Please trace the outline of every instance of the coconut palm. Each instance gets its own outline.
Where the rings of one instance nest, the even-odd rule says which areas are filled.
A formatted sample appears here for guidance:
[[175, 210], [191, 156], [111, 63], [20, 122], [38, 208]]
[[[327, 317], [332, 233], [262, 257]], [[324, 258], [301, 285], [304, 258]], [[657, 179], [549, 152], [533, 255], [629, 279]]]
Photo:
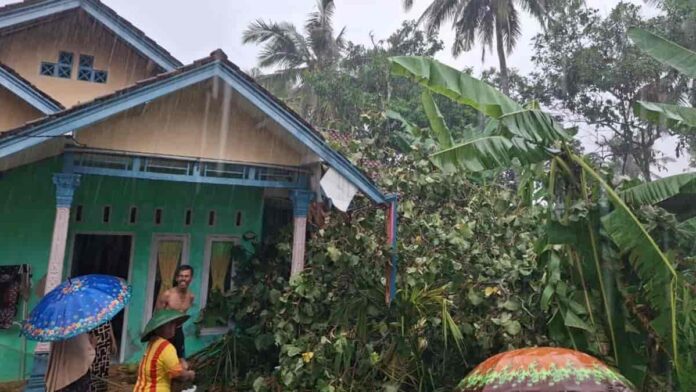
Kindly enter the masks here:
[[303, 82], [304, 76], [309, 72], [320, 70], [334, 65], [340, 58], [346, 43], [344, 39], [345, 27], [335, 36], [332, 20], [335, 10], [334, 0], [318, 0], [316, 10], [308, 15], [302, 32], [294, 24], [287, 22], [275, 22], [258, 19], [250, 24], [243, 33], [243, 44], [259, 44], [263, 45], [258, 57], [258, 68], [272, 71], [257, 78], [260, 82], [275, 92], [288, 97], [301, 97], [305, 103], [301, 106], [311, 105], [312, 95]]
[[[509, 94], [509, 82], [506, 58], [513, 50], [521, 33], [519, 7], [531, 14], [544, 26], [548, 0], [433, 0], [423, 13], [419, 21], [425, 24], [428, 32], [433, 33], [440, 29], [443, 22], [452, 21], [452, 26], [455, 32], [455, 41], [452, 48], [452, 52], [455, 57], [464, 52], [470, 50], [477, 40], [484, 46], [482, 56], [485, 56], [486, 49], [492, 51], [494, 40], [500, 65], [501, 83], [501, 88], [505, 95]], [[404, 6], [407, 11], [413, 6], [414, 0], [403, 0]]]

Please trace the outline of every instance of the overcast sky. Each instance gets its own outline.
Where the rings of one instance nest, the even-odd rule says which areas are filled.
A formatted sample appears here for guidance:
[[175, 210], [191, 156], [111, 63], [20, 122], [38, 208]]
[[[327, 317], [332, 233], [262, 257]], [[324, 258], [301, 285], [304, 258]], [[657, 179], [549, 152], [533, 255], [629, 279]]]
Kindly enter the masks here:
[[[307, 14], [314, 10], [316, 0], [101, 0], [142, 30], [184, 63], [206, 56], [215, 49], [222, 48], [234, 63], [247, 71], [255, 65], [258, 47], [251, 45], [243, 45], [241, 41], [242, 31], [255, 19], [292, 22], [301, 27]], [[417, 19], [431, 0], [414, 0], [415, 5], [409, 13], [403, 10], [401, 0], [336, 0], [335, 26], [337, 30], [345, 26], [347, 38], [356, 43], [370, 44], [371, 33], [376, 39], [386, 38], [400, 26], [404, 19]], [[445, 41], [446, 49], [438, 55], [438, 59], [457, 68], [473, 67], [477, 72], [484, 68], [497, 65], [497, 58], [493, 55], [487, 55], [485, 64], [481, 62], [481, 49], [477, 48], [454, 59], [449, 53], [453, 35], [446, 27], [439, 36]], [[526, 73], [534, 69], [530, 59], [532, 52], [530, 45], [531, 39], [539, 30], [538, 24], [525, 15], [523, 22], [523, 34], [515, 51], [508, 60], [509, 66]], [[605, 15], [619, 0], [587, 0], [587, 5], [600, 10]], [[665, 141], [660, 148], [670, 156], [674, 156], [674, 141]], [[686, 169], [686, 159], [670, 166], [671, 174]], [[0, 0], [0, 5], [16, 2], [13, 0]], [[646, 14], [655, 14], [655, 9], [646, 9]], [[591, 148], [590, 140], [584, 140], [587, 147]], [[642, 0], [631, 0], [642, 5]]]

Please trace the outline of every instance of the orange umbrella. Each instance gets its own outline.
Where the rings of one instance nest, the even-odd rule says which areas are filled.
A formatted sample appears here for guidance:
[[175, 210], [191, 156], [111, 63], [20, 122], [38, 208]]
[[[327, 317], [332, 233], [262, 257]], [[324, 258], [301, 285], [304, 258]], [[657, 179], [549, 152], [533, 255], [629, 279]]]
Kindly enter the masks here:
[[633, 386], [622, 376], [597, 359], [581, 352], [561, 348], [542, 347], [516, 350], [495, 355], [479, 365], [458, 384], [457, 391], [462, 392], [606, 392], [633, 392]]

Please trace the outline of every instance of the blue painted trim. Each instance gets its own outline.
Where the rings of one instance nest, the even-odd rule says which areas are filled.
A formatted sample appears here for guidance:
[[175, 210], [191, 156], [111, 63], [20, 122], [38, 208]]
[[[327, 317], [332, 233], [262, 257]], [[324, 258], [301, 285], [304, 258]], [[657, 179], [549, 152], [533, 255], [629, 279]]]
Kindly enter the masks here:
[[0, 16], [0, 29], [6, 27], [33, 20], [80, 7], [139, 52], [152, 60], [165, 70], [170, 71], [183, 65], [180, 62], [157, 45], [144, 39], [125, 22], [116, 18], [108, 12], [104, 12], [99, 5], [90, 0], [48, 0], [7, 12]]
[[306, 181], [301, 181], [296, 183], [292, 183], [279, 181], [269, 181], [246, 179], [236, 179], [213, 177], [205, 177], [198, 175], [184, 175], [144, 172], [133, 170], [125, 170], [102, 168], [97, 168], [74, 166], [71, 171], [78, 174], [91, 175], [96, 175], [138, 179], [193, 183], [200, 183], [222, 185], [273, 188], [291, 189], [302, 190], [307, 189]]
[[29, 21], [76, 8], [80, 6], [80, 0], [50, 0], [18, 8], [15, 10], [9, 11], [0, 16], [0, 29], [17, 24]]
[[290, 192], [290, 198], [293, 203], [293, 216], [297, 218], [298, 217], [307, 217], [311, 200], [314, 198], [314, 192], [307, 190], [294, 190]]
[[47, 371], [49, 356], [49, 352], [44, 353], [34, 353], [33, 357], [31, 375], [24, 389], [25, 392], [45, 392], [45, 375]]
[[7, 89], [38, 110], [47, 115], [55, 113], [63, 109], [56, 103], [48, 99], [33, 87], [6, 70], [0, 67], [0, 85]]
[[81, 175], [69, 173], [57, 173], [53, 175], [53, 182], [56, 187], [56, 207], [71, 207], [75, 190], [79, 187]]
[[149, 41], [143, 40], [138, 33], [134, 32], [128, 24], [101, 11], [98, 6], [89, 0], [82, 0], [81, 5], [84, 10], [107, 27], [137, 50], [145, 55], [167, 71], [170, 71], [182, 66], [183, 64], [154, 43]]
[[386, 202], [385, 197], [371, 181], [344, 157], [332, 149], [311, 129], [281, 105], [269, 97], [236, 70], [219, 61], [214, 61], [155, 83], [89, 106], [63, 117], [38, 125], [27, 133], [18, 134], [0, 141], [0, 158], [40, 143], [43, 139], [34, 136], [59, 136], [84, 127], [123, 111], [215, 76], [220, 77], [239, 93], [272, 119], [325, 161], [376, 203], [381, 204]]

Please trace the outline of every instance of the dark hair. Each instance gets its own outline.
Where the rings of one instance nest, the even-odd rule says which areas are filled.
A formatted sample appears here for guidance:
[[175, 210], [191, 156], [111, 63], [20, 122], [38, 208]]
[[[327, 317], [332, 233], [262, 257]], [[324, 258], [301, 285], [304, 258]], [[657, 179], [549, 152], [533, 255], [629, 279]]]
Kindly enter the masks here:
[[172, 286], [176, 287], [177, 283], [176, 278], [181, 271], [186, 271], [186, 270], [190, 271], [192, 276], [193, 276], [194, 272], [194, 268], [191, 266], [186, 264], [182, 264], [177, 267], [175, 271], [173, 282], [172, 281]]
[[179, 274], [181, 271], [185, 271], [187, 270], [191, 271], [192, 276], [194, 273], [194, 269], [191, 265], [185, 264], [178, 266], [175, 272], [175, 276]]

